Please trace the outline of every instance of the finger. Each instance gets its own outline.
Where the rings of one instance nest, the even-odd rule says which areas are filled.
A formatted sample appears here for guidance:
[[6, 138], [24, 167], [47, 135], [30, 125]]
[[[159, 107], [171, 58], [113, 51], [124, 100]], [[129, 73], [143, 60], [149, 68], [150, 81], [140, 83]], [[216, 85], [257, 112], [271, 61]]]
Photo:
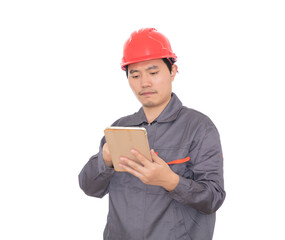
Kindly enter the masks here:
[[120, 163], [122, 164], [130, 167], [138, 172], [140, 172], [140, 174], [143, 170], [143, 166], [142, 166], [138, 163], [126, 157], [122, 157], [120, 158], [121, 162]]
[[146, 158], [146, 157], [136, 150], [134, 149], [132, 149], [131, 152], [141, 163], [142, 165], [146, 167], [150, 165], [148, 164], [151, 164], [151, 161]]
[[142, 174], [131, 167], [122, 163], [119, 163], [120, 168], [121, 167], [128, 172], [133, 175], [139, 178], [140, 179], [144, 178], [143, 177], [143, 176]]
[[153, 149], [151, 151], [152, 160], [153, 158], [154, 162], [159, 163], [157, 164], [161, 164], [163, 162], [164, 164], [164, 161], [157, 155]]

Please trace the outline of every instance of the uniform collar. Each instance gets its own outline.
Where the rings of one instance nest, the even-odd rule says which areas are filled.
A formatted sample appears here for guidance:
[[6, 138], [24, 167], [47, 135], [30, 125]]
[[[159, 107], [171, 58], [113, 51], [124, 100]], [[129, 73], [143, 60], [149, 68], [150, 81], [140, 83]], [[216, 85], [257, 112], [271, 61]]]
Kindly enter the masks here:
[[[178, 97], [177, 97], [175, 93], [172, 93], [170, 102], [168, 104], [162, 112], [154, 121], [155, 122], [169, 122], [174, 121], [177, 117], [182, 107], [182, 104]], [[135, 126], [140, 125], [144, 123], [148, 123], [147, 119], [144, 112], [143, 108], [141, 107], [139, 111], [133, 115], [132, 116], [129, 120], [128, 124], [131, 125]]]

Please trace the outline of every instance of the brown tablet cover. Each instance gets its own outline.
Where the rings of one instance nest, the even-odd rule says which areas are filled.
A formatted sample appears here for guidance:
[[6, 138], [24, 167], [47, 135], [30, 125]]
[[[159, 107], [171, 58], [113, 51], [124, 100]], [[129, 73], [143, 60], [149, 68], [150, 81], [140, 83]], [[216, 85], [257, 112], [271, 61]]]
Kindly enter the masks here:
[[147, 137], [147, 133], [145, 128], [132, 127], [109, 127], [104, 130], [105, 137], [111, 154], [114, 168], [117, 171], [126, 171], [118, 165], [120, 157], [126, 157], [140, 163], [131, 153], [131, 149], [134, 149], [138, 151], [148, 159], [152, 161], [151, 155], [150, 154], [150, 150]]

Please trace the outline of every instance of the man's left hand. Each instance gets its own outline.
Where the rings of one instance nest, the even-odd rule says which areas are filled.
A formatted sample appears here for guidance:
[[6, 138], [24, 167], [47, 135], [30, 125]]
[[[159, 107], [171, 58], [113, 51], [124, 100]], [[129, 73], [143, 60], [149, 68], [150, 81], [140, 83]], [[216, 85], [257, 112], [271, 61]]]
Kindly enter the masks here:
[[144, 183], [150, 185], [154, 185], [164, 187], [167, 191], [171, 191], [175, 189], [179, 182], [179, 176], [173, 172], [165, 161], [155, 154], [153, 148], [151, 151], [151, 155], [153, 162], [150, 161], [137, 151], [133, 149], [131, 152], [142, 165], [130, 159], [125, 157], [121, 157], [119, 165], [123, 168], [128, 172], [137, 177]]

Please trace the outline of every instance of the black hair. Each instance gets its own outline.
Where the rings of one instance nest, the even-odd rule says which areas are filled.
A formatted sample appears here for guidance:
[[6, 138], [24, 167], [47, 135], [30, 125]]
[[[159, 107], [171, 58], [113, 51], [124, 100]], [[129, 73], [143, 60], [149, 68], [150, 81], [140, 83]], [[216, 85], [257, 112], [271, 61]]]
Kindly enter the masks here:
[[[172, 70], [172, 66], [174, 63], [174, 59], [172, 58], [162, 58], [163, 61], [167, 66], [171, 74]], [[126, 75], [128, 78], [128, 65], [125, 66], [126, 71]]]

